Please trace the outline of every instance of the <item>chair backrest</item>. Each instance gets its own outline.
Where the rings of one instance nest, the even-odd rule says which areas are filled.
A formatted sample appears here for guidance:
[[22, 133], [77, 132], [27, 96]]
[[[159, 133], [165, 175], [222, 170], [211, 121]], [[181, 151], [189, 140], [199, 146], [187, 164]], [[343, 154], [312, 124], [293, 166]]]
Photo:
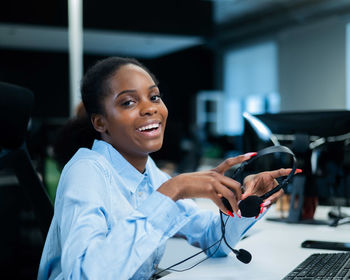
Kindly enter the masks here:
[[34, 98], [33, 93], [29, 90], [25, 88], [10, 84], [2, 82], [0, 82], [0, 120], [1, 118], [0, 127], [1, 134], [0, 141], [0, 147], [7, 149], [12, 149], [17, 148], [22, 145], [25, 139], [27, 128], [34, 102]]
[[46, 238], [53, 214], [53, 205], [47, 193], [46, 189], [33, 165], [26, 146], [26, 138], [28, 125], [34, 103], [34, 95], [30, 90], [16, 85], [0, 82], [0, 169], [4, 168], [13, 170], [23, 190], [30, 201], [44, 238]]

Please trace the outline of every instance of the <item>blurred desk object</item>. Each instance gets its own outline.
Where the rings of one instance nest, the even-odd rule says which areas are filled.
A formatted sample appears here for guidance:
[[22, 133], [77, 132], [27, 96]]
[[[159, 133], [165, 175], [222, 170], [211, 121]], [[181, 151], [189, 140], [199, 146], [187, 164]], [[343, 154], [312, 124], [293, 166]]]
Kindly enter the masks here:
[[[238, 261], [235, 256], [231, 255], [225, 258], [212, 258], [207, 260], [190, 270], [183, 272], [173, 272], [162, 278], [163, 279], [200, 280], [208, 279], [223, 280], [245, 279], [274, 280], [280, 280], [311, 254], [316, 253], [333, 253], [338, 251], [301, 248], [301, 243], [307, 239], [344, 242], [349, 242], [350, 223], [337, 227], [332, 227], [325, 225], [295, 224], [270, 222], [265, 218], [270, 217], [274, 217], [278, 215], [273, 205], [272, 208], [263, 219], [256, 224], [248, 233], [248, 236], [239, 242], [235, 249], [244, 249], [248, 251], [252, 254], [252, 261], [248, 264], [244, 264]], [[198, 249], [190, 246], [185, 240], [173, 238], [169, 241], [162, 261], [159, 267], [167, 267], [185, 258], [198, 251]], [[315, 218], [324, 220], [330, 208], [326, 206], [321, 206], [316, 209]], [[178, 269], [189, 267], [195, 263], [193, 261], [176, 268]]]
[[[305, 221], [316, 222], [313, 218], [314, 210], [318, 203], [329, 205], [334, 205], [349, 206], [350, 192], [350, 111], [340, 111], [325, 111], [293, 112], [273, 114], [265, 114], [250, 116], [255, 119], [252, 123], [249, 118], [245, 118], [245, 132], [244, 141], [249, 143], [248, 147], [252, 151], [254, 141], [261, 144], [268, 145], [284, 145], [289, 147], [295, 154], [298, 160], [298, 168], [302, 169], [303, 173], [295, 177], [288, 191], [291, 195], [290, 210], [288, 218], [288, 222], [296, 222]], [[268, 133], [261, 133], [260, 127], [264, 127]], [[267, 134], [269, 137], [262, 137]], [[255, 146], [259, 147], [257, 143]]]

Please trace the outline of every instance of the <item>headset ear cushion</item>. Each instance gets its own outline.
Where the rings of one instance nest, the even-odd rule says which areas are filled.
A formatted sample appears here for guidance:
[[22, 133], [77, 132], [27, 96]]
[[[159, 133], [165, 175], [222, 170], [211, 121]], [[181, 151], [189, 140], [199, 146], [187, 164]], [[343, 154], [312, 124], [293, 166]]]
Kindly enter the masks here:
[[240, 202], [238, 206], [241, 212], [241, 215], [244, 217], [255, 217], [260, 213], [261, 207], [262, 202], [263, 204], [263, 199], [258, 196], [252, 195], [253, 196], [249, 196]]
[[228, 200], [224, 197], [221, 198], [221, 199], [223, 203], [227, 210], [231, 211], [232, 213], [233, 211], [233, 210]]

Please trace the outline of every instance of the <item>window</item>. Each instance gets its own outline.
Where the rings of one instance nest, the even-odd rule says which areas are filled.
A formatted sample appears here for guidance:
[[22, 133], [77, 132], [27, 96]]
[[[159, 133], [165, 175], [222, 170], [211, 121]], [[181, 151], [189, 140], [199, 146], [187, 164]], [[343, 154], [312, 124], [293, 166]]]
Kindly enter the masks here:
[[253, 114], [259, 114], [268, 112], [275, 113], [280, 111], [280, 96], [278, 92], [277, 50], [276, 42], [269, 41], [263, 43], [252, 45], [237, 49], [228, 50], [224, 56], [224, 96], [225, 102], [223, 102], [224, 126], [225, 135], [239, 135], [243, 133], [243, 119], [242, 115], [246, 111]]

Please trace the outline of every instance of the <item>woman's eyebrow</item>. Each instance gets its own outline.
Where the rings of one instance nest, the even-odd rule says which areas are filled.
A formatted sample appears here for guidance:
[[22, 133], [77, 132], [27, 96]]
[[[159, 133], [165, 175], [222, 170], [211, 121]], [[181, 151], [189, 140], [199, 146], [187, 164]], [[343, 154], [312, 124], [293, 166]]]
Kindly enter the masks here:
[[[123, 94], [130, 93], [134, 93], [138, 91], [134, 89], [127, 89], [129, 90], [124, 90], [118, 93], [117, 92], [116, 98]], [[157, 88], [157, 85], [153, 85], [148, 88], [150, 89]]]
[[117, 94], [115, 97], [116, 98], [123, 94], [129, 93], [133, 93], [137, 91], [135, 90], [124, 90], [118, 93]]
[[157, 85], [153, 85], [149, 87], [149, 89], [158, 88], [158, 86]]

